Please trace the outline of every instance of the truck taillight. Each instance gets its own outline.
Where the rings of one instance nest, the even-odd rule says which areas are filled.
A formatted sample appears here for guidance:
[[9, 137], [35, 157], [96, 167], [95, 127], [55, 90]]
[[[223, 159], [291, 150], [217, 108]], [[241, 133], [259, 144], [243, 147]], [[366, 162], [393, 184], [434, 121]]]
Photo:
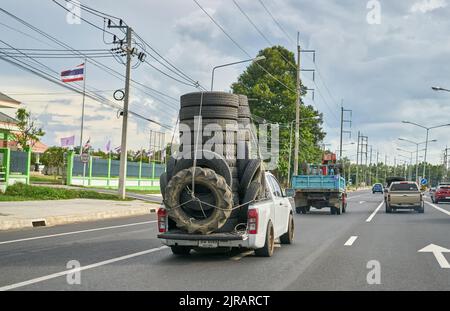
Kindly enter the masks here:
[[159, 208], [158, 213], [157, 211], [158, 223], [158, 228], [160, 233], [165, 233], [167, 230], [167, 210], [163, 208]]
[[247, 229], [249, 234], [257, 234], [258, 232], [258, 211], [254, 209], [250, 209], [249, 211], [248, 209], [248, 220]]

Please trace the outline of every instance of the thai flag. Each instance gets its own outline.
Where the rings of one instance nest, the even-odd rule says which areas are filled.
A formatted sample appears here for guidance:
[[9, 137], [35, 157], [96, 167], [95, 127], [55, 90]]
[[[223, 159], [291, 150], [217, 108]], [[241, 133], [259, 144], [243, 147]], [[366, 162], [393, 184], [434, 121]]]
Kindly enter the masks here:
[[75, 69], [68, 70], [61, 72], [61, 76], [62, 82], [69, 83], [67, 82], [83, 81], [84, 79], [84, 68], [85, 64], [84, 63], [80, 65], [74, 68]]

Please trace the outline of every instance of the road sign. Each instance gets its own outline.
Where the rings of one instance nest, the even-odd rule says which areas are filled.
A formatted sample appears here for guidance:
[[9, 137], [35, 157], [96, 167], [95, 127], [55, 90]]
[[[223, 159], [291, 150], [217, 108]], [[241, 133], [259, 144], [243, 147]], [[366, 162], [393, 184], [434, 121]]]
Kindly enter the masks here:
[[82, 163], [88, 163], [89, 161], [89, 154], [85, 153], [82, 153], [81, 155], [81, 159]]
[[428, 184], [428, 180], [426, 178], [422, 178], [421, 181], [421, 185], [427, 185]]

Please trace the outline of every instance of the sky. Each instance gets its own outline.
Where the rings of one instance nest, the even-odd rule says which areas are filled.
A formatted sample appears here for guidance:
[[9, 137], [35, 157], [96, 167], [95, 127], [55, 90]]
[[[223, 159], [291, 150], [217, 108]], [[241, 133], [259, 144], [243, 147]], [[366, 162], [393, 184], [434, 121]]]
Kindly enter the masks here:
[[[316, 69], [315, 82], [311, 73], [302, 72], [303, 83], [316, 90], [314, 102], [309, 94], [303, 100], [324, 114], [327, 148], [338, 150], [341, 102], [352, 114], [352, 137], [344, 137], [344, 155], [356, 160], [356, 145], [348, 145], [356, 141], [358, 131], [369, 138], [374, 162], [378, 151], [382, 160], [387, 154], [389, 163], [393, 164], [394, 158], [405, 159], [396, 148], [415, 150], [414, 145], [398, 141], [398, 136], [420, 142], [425, 141], [426, 130], [402, 123], [403, 119], [430, 127], [450, 122], [450, 93], [432, 91], [431, 86], [450, 87], [450, 0], [370, 0], [266, 0], [262, 1], [284, 31], [279, 28], [258, 0], [235, 0], [272, 43], [295, 51], [298, 31], [302, 49], [314, 49], [316, 53], [316, 64], [307, 53], [302, 56], [302, 69]], [[127, 1], [81, 0], [82, 4], [121, 18], [158, 53], [204, 87], [209, 88], [212, 68], [217, 65], [247, 59], [249, 53], [252, 57], [269, 45], [249, 23], [232, 2], [223, 0], [197, 0], [200, 4], [247, 53], [238, 48], [202, 11], [193, 0], [131, 0]], [[79, 140], [82, 97], [0, 60], [0, 91], [22, 102], [47, 133], [42, 142], [58, 146], [60, 138], [73, 135]], [[80, 24], [68, 23], [66, 11], [51, 0], [2, 0], [0, 7], [76, 49], [110, 49], [111, 35], [102, 31], [103, 19], [82, 11], [80, 16], [100, 27], [96, 28], [82, 20]], [[194, 87], [184, 85], [167, 77], [146, 64], [132, 70], [132, 78], [175, 99], [150, 97], [148, 93], [132, 86], [130, 110], [169, 126], [176, 126], [177, 100], [182, 94], [195, 91]], [[121, 119], [117, 118], [117, 110], [88, 99], [86, 105], [85, 138], [90, 137], [94, 148], [103, 148], [109, 139], [115, 147], [120, 145]], [[19, 48], [56, 49], [60, 47], [6, 15], [0, 11], [0, 48], [11, 46]], [[87, 62], [86, 84], [89, 88], [100, 90], [102, 95], [112, 100], [113, 91], [124, 87], [124, 82]], [[132, 116], [129, 125], [128, 139], [130, 149], [148, 148], [150, 129], [160, 131], [160, 127]], [[443, 150], [450, 142], [450, 127], [431, 130], [430, 138], [438, 141], [430, 145], [429, 158], [432, 163], [441, 163]], [[230, 86], [245, 69], [245, 65], [238, 65], [217, 70], [215, 90], [230, 91]], [[45, 59], [39, 60], [56, 73], [79, 65], [84, 59]], [[125, 73], [125, 67], [113, 59], [98, 59], [102, 63], [119, 72]], [[148, 56], [149, 63], [167, 71]], [[167, 130], [166, 136], [169, 141], [173, 134]], [[159, 57], [147, 48], [147, 53]], [[3, 108], [6, 114], [14, 113]], [[58, 2], [65, 6], [64, 0]]]

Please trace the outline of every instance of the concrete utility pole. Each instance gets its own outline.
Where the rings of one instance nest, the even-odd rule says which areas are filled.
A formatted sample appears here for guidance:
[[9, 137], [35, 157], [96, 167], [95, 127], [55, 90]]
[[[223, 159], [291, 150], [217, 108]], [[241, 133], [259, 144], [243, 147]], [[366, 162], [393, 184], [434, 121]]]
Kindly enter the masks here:
[[376, 181], [379, 182], [379, 152], [377, 149], [376, 165]]
[[301, 50], [299, 32], [297, 38], [297, 81], [296, 90], [297, 94], [296, 103], [296, 121], [295, 136], [294, 159], [294, 169], [293, 176], [298, 175], [299, 159], [299, 154], [300, 132], [300, 125], [301, 91], [301, 83], [300, 79], [301, 65]]
[[128, 116], [128, 112], [130, 93], [131, 62], [132, 56], [132, 51], [131, 47], [132, 43], [132, 28], [127, 26], [126, 29], [126, 52], [127, 58], [126, 69], [125, 90], [123, 114], [121, 145], [120, 165], [119, 176], [119, 183], [118, 194], [120, 199], [125, 199], [126, 191], [127, 162], [127, 138]]
[[358, 188], [359, 182], [359, 164], [360, 146], [360, 139], [361, 135], [359, 130], [358, 133], [357, 150], [356, 168], [356, 188]]
[[387, 178], [388, 164], [388, 158], [386, 154], [385, 157], [385, 182]]

